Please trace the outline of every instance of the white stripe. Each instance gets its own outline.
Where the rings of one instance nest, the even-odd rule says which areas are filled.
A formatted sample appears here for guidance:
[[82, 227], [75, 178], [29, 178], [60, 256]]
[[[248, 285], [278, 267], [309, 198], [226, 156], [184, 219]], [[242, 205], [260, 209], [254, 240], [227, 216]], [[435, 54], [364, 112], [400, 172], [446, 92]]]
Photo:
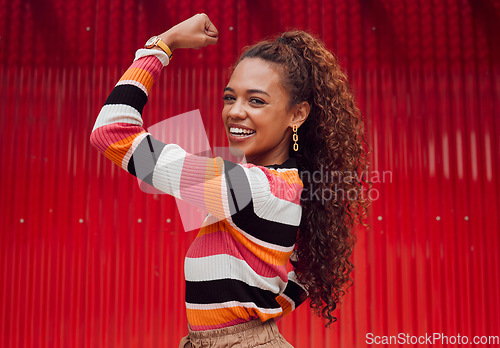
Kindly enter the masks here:
[[134, 80], [121, 80], [114, 86], [127, 85], [133, 85], [139, 88], [144, 92], [146, 96], [148, 96], [148, 92], [146, 88], [141, 82]]
[[[224, 214], [224, 218], [228, 221], [232, 222], [231, 213], [228, 198], [228, 192], [227, 188], [226, 175], [222, 175], [221, 184], [221, 195], [222, 203]], [[223, 173], [225, 173], [225, 163], [223, 166]]]
[[[297, 228], [300, 224], [302, 212], [302, 207], [298, 204], [279, 198], [275, 196], [271, 192], [270, 196], [265, 204], [261, 205], [259, 210], [255, 209], [255, 214], [263, 219], [288, 225], [297, 226]], [[285, 189], [291, 189], [288, 185]], [[300, 194], [294, 190], [294, 194]]]
[[252, 167], [248, 168], [243, 166], [244, 169], [249, 182], [252, 195], [252, 199], [253, 203], [254, 211], [259, 210], [267, 202], [271, 195], [270, 186], [267, 176], [261, 168], [257, 167]]
[[[270, 185], [266, 175], [262, 169], [258, 167], [249, 167], [242, 166], [249, 181], [252, 197], [254, 212], [257, 216], [270, 221], [274, 221], [291, 225], [299, 226], [302, 212], [300, 205], [277, 198], [271, 192]], [[284, 252], [289, 252], [293, 250], [293, 247], [285, 247], [278, 245], [265, 242], [247, 233], [236, 226], [232, 219], [228, 218], [229, 223], [237, 230], [250, 240], [257, 244], [261, 245], [268, 248]], [[275, 214], [282, 214], [285, 216], [275, 216]], [[231, 214], [228, 211], [227, 215]]]
[[[168, 194], [180, 199], [180, 185], [184, 162], [186, 155], [186, 151], [176, 144], [167, 144], [163, 149], [156, 164], [153, 174], [152, 182], [154, 187]], [[199, 204], [204, 202], [198, 202]]]
[[292, 171], [296, 171], [298, 174], [298, 169], [296, 168], [273, 168], [273, 170], [280, 172]]
[[263, 313], [268, 314], [273, 314], [282, 313], [282, 307], [276, 308], [264, 308], [258, 307], [255, 303], [251, 302], [228, 301], [228, 302], [219, 303], [215, 304], [195, 304], [186, 302], [186, 308], [196, 310], [211, 310], [231, 307], [235, 307], [240, 306], [246, 308], [254, 308]]
[[134, 152], [140, 143], [146, 136], [151, 134], [146, 132], [139, 135], [135, 138], [132, 144], [122, 160], [122, 168], [127, 171], [128, 171], [128, 166], [130, 159], [132, 156]]
[[[266, 176], [262, 169], [255, 167], [248, 168], [241, 166], [244, 171], [249, 182], [253, 202], [256, 215], [264, 219], [290, 225], [299, 226], [302, 212], [300, 205], [277, 198], [271, 194], [268, 181]], [[184, 160], [188, 153], [178, 145], [174, 144], [168, 144], [161, 153], [153, 174], [153, 185], [160, 190], [176, 197], [180, 199], [180, 188], [181, 176], [194, 175], [205, 176], [205, 168], [189, 168], [189, 170], [183, 170]], [[293, 251], [293, 247], [285, 247], [265, 242], [250, 235], [237, 227], [232, 221], [227, 195], [226, 182], [226, 175], [222, 174], [221, 181], [219, 189], [222, 197], [224, 217], [217, 216], [218, 219], [227, 218], [230, 224], [252, 241], [267, 248], [285, 252]], [[205, 206], [203, 202], [191, 202], [187, 201], [192, 204]], [[204, 157], [204, 162], [208, 159]]]
[[161, 62], [163, 66], [165, 66], [169, 64], [169, 58], [167, 54], [162, 50], [153, 49], [141, 48], [136, 51], [135, 57], [134, 61], [135, 61], [142, 57], [147, 56], [153, 55], [157, 57]]
[[109, 104], [102, 107], [98, 116], [96, 122], [92, 131], [100, 127], [118, 122], [123, 123], [127, 123], [135, 125], [142, 126], [143, 122], [139, 111], [132, 107], [128, 105], [122, 104]]
[[[300, 205], [277, 197], [272, 194], [269, 182], [267, 177], [263, 170], [257, 167], [252, 167], [250, 168], [245, 168], [252, 192], [252, 197], [254, 205], [254, 213], [261, 218], [271, 221], [299, 227], [301, 219], [302, 209]], [[285, 182], [283, 182], [281, 188], [288, 190], [292, 190], [292, 187]], [[284, 169], [282, 167], [280, 171], [288, 171], [291, 169]], [[293, 190], [294, 194], [299, 194], [294, 188]]]
[[[176, 144], [167, 144], [163, 150], [159, 157], [153, 173], [153, 186], [166, 193], [174, 196], [181, 200], [180, 189], [181, 177], [188, 182], [193, 181], [197, 183], [196, 186], [205, 191], [205, 185], [207, 181], [199, 181], [204, 179], [206, 175], [206, 164], [208, 157], [199, 156], [188, 153], [183, 148]], [[225, 175], [221, 175], [220, 187], [218, 187], [218, 194], [214, 195], [215, 204], [219, 205], [219, 193], [222, 199], [224, 216], [213, 216], [219, 221], [230, 217], [230, 211], [227, 199], [227, 193], [225, 179]], [[203, 166], [199, 168], [184, 168], [184, 163], [187, 156], [195, 157], [201, 160]], [[183, 201], [194, 205], [206, 210], [209, 203], [205, 205], [205, 201], [194, 201], [188, 197], [184, 197]], [[204, 198], [210, 198], [206, 193]], [[213, 210], [209, 213], [215, 213]], [[216, 179], [211, 179], [212, 182]], [[194, 163], [197, 162], [195, 158]]]
[[233, 279], [241, 281], [248, 285], [272, 292], [278, 294], [284, 291], [286, 284], [279, 276], [273, 277], [264, 277], [258, 274], [249, 266], [247, 262], [230, 255], [224, 254], [220, 254], [197, 258], [192, 258], [186, 257], [184, 266], [185, 268], [185, 277], [186, 281], [198, 282], [225, 279]]
[[[261, 170], [257, 170], [257, 172], [252, 172], [247, 168], [238, 164], [239, 167], [244, 170], [246, 177], [250, 183], [251, 195], [252, 201], [254, 202], [254, 206], [260, 202], [264, 202], [266, 197], [265, 190], [265, 186], [267, 180], [264, 174]], [[220, 175], [220, 192], [222, 203], [223, 212], [224, 216], [216, 216], [217, 221], [224, 219], [226, 219], [232, 222], [230, 205], [228, 199], [228, 195], [226, 173], [226, 168], [224, 162], [222, 172]], [[260, 190], [255, 187], [252, 188], [251, 182], [253, 181], [257, 182], [261, 186]], [[259, 179], [256, 178], [253, 180], [249, 177], [254, 176], [260, 174], [264, 176]], [[219, 161], [223, 161], [223, 158], [217, 157], [211, 160]], [[219, 204], [218, 198], [214, 204]], [[259, 196], [258, 192], [265, 192]]]

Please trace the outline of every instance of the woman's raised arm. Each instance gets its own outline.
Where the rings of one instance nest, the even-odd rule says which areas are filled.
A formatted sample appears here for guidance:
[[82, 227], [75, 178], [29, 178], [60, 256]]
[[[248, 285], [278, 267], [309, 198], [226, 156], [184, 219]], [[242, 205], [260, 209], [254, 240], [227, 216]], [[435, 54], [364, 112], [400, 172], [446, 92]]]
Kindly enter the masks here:
[[[157, 140], [143, 128], [142, 113], [152, 87], [160, 75], [162, 68], [170, 63], [166, 53], [160, 50], [138, 49], [133, 63], [120, 79], [110, 94], [100, 112], [91, 135], [92, 145], [125, 170], [158, 189], [197, 206], [209, 212], [219, 220], [228, 219], [241, 226], [245, 225], [247, 221], [262, 221], [260, 229], [251, 228], [252, 237], [273, 245], [278, 245], [288, 252], [295, 242], [295, 238], [301, 215], [300, 199], [302, 184], [296, 171], [278, 171], [250, 164], [238, 164], [225, 160], [220, 157], [210, 158], [190, 154], [176, 144], [166, 144]], [[216, 28], [204, 21], [205, 15], [197, 15], [161, 35], [175, 48], [196, 48], [214, 42], [214, 37], [209, 38], [205, 31], [216, 35]], [[196, 37], [196, 31], [205, 33], [190, 41], [188, 37]], [[279, 216], [278, 222], [274, 216]]]

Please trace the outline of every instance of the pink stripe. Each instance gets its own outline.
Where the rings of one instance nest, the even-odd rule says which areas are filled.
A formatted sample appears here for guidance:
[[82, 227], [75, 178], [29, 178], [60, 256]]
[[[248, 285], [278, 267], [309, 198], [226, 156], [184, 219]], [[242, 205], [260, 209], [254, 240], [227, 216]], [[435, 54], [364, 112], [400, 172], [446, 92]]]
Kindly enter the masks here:
[[[266, 175], [270, 184], [271, 194], [280, 199], [286, 200], [296, 204], [300, 204], [300, 199], [303, 188], [302, 184], [296, 183], [288, 184], [286, 180], [271, 173], [271, 171], [267, 168], [249, 163], [243, 164], [242, 165], [248, 168], [257, 167], [263, 171]], [[298, 176], [297, 171], [293, 174]]]
[[276, 197], [296, 204], [298, 205], [300, 204], [300, 200], [303, 188], [302, 185], [298, 184], [289, 184], [285, 182], [285, 185], [287, 185], [288, 190], [285, 190], [283, 195], [281, 196], [274, 194]]
[[205, 172], [207, 164], [206, 158], [205, 158], [187, 153], [185, 157], [181, 174], [180, 187], [180, 191], [181, 199], [185, 200], [188, 202], [196, 202], [198, 207], [206, 210], [205, 205], [204, 193], [205, 189]]
[[247, 319], [238, 318], [222, 324], [214, 325], [190, 325], [191, 329], [194, 331], [199, 331], [217, 329], [232, 326], [243, 323], [247, 322], [254, 319], [258, 319], [258, 316], [251, 316]]
[[163, 67], [163, 65], [159, 59], [155, 56], [154, 55], [150, 55], [148, 56], [144, 56], [133, 62], [130, 68], [140, 68], [145, 70], [149, 73], [150, 73], [153, 78], [155, 82], [159, 77]]
[[145, 130], [142, 127], [125, 123], [113, 123], [113, 124], [102, 126], [94, 130], [91, 135], [90, 140], [91, 144], [100, 151], [105, 152], [110, 145], [133, 135], [137, 135]]
[[254, 254], [241, 244], [236, 241], [230, 233], [223, 231], [217, 231], [197, 237], [192, 243], [185, 257], [195, 258], [199, 258], [216, 255], [225, 254], [235, 257], [246, 262], [258, 275], [270, 278], [278, 276], [286, 283], [288, 280], [288, 275], [285, 267], [270, 264], [260, 259]]
[[296, 204], [300, 204], [300, 199], [303, 187], [300, 184], [296, 183], [289, 184], [286, 180], [273, 174], [269, 170], [264, 170], [269, 182], [270, 186], [271, 193], [276, 197], [280, 199], [288, 201]]

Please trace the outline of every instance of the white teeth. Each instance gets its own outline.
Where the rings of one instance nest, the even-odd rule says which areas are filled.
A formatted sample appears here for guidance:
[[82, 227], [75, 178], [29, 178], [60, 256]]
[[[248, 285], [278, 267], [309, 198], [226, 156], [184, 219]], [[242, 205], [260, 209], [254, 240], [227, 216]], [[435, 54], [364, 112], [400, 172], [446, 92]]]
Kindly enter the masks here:
[[256, 132], [252, 130], [250, 130], [239, 128], [231, 127], [230, 130], [231, 133], [240, 134], [252, 134]]

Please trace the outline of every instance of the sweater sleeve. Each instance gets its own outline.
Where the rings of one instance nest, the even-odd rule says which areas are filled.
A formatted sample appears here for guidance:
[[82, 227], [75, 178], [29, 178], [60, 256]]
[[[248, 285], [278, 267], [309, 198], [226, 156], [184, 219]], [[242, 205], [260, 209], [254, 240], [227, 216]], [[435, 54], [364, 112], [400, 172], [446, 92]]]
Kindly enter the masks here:
[[287, 285], [285, 289], [281, 294], [276, 297], [276, 299], [282, 308], [283, 313], [277, 320], [277, 321], [285, 316], [290, 313], [303, 303], [307, 298], [307, 293], [303, 286], [298, 282], [295, 272], [292, 271], [288, 273], [288, 281]]
[[[250, 164], [236, 164], [219, 157], [211, 158], [194, 155], [187, 152], [177, 144], [166, 144], [156, 139], [143, 128], [142, 114], [154, 82], [159, 78], [161, 71], [169, 62], [168, 56], [159, 50], [139, 49], [133, 62], [114, 87], [101, 109], [90, 137], [91, 144], [108, 158], [128, 172], [156, 188], [166, 193], [195, 205], [207, 211], [219, 219], [231, 218], [234, 214], [244, 212], [238, 216], [248, 216], [256, 214], [260, 217], [291, 228], [295, 231], [301, 219], [300, 198], [303, 183], [292, 176], [287, 177], [277, 176], [277, 172], [264, 167]], [[284, 243], [289, 246], [293, 245], [295, 239], [291, 237]], [[284, 235], [275, 237], [280, 239]]]

